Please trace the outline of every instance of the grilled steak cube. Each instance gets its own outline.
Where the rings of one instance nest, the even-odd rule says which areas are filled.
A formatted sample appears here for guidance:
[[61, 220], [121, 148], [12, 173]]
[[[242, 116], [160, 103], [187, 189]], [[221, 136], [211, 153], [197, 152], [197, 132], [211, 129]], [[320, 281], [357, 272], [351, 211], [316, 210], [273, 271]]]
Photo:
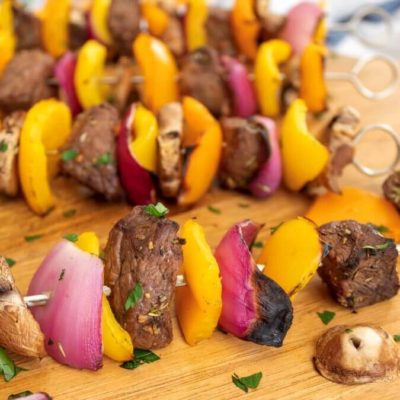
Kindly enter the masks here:
[[122, 189], [120, 185], [117, 170], [115, 154], [116, 148], [116, 134], [119, 124], [118, 112], [114, 107], [108, 104], [103, 104], [89, 109], [80, 114], [75, 121], [73, 128], [71, 137], [65, 151], [69, 151], [72, 155], [63, 161], [62, 168], [64, 173], [73, 177], [96, 192], [102, 194], [108, 200], [114, 200], [122, 197]]
[[386, 198], [388, 200], [400, 211], [400, 171], [396, 171], [391, 174], [391, 175], [387, 177], [383, 184], [383, 191]]
[[0, 109], [6, 112], [10, 112], [18, 110], [27, 110], [37, 102], [47, 98], [56, 97], [57, 93], [56, 89], [48, 85], [47, 80], [53, 75], [54, 61], [51, 56], [39, 50], [24, 50], [15, 54], [14, 57], [7, 65], [0, 80]]
[[397, 294], [399, 287], [399, 281], [396, 269], [397, 258], [398, 254], [395, 243], [390, 239], [384, 237], [370, 225], [348, 220], [347, 221], [333, 222], [323, 225], [319, 229], [320, 241], [325, 247], [324, 255], [318, 272], [322, 279], [328, 286], [335, 299], [342, 305], [351, 309], [355, 309], [369, 305], [391, 298]]
[[41, 44], [40, 20], [32, 13], [26, 10], [21, 6], [17, 4], [13, 4], [13, 16], [14, 32], [17, 39], [17, 50], [40, 48]]
[[[111, 288], [110, 302], [117, 319], [130, 334], [136, 347], [147, 349], [164, 347], [170, 343], [173, 336], [171, 314], [171, 308], [176, 281], [176, 277], [182, 261], [181, 242], [177, 236], [178, 224], [165, 218], [158, 218], [150, 215], [145, 211], [146, 207], [138, 206], [133, 209], [131, 213], [119, 221], [111, 230], [105, 252], [105, 284]], [[127, 309], [126, 304], [127, 299], [138, 284], [142, 288], [141, 295], [136, 304]]]

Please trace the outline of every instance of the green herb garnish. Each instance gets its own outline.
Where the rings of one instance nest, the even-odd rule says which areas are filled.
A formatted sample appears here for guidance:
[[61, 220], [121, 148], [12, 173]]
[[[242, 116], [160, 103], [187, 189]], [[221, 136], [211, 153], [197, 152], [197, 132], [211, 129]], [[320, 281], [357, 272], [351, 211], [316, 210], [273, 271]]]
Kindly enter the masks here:
[[15, 265], [16, 263], [17, 262], [13, 259], [11, 258], [7, 258], [5, 259], [9, 267], [11, 267]]
[[271, 235], [275, 234], [278, 229], [282, 226], [283, 222], [279, 223], [279, 224], [275, 226], [270, 228]]
[[65, 211], [64, 210], [63, 215], [66, 219], [67, 218], [73, 217], [76, 213], [76, 210], [74, 209], [70, 209]]
[[28, 396], [33, 395], [33, 392], [32, 392], [28, 390], [26, 391], [15, 394], [11, 394], [8, 398], [8, 400], [12, 400], [17, 399], [19, 398]]
[[63, 270], [61, 272], [58, 280], [61, 281], [63, 280], [65, 273], [65, 269], [61, 269]]
[[142, 298], [143, 294], [143, 290], [142, 285], [138, 282], [128, 296], [124, 305], [125, 311], [127, 311], [136, 305], [137, 302]]
[[8, 144], [3, 140], [1, 141], [0, 142], [0, 152], [6, 152], [8, 149]]
[[249, 208], [250, 206], [250, 204], [246, 203], [238, 203], [238, 206], [241, 208]]
[[111, 153], [107, 152], [108, 153], [101, 154], [96, 160], [94, 164], [97, 166], [107, 165], [110, 164], [114, 163], [114, 159]]
[[389, 240], [382, 244], [372, 245], [366, 245], [362, 247], [365, 250], [377, 251], [380, 250], [385, 250], [389, 247], [392, 242], [392, 241]]
[[353, 330], [348, 328], [346, 330], [345, 328], [345, 333], [348, 333], [349, 334], [353, 332]]
[[395, 342], [400, 342], [400, 335], [394, 335], [393, 338]]
[[29, 235], [24, 237], [25, 241], [28, 242], [32, 242], [37, 240], [43, 237], [41, 236], [43, 235], [37, 234], [35, 235]]
[[252, 375], [244, 377], [239, 377], [235, 372], [232, 376], [232, 380], [233, 384], [243, 391], [247, 393], [250, 389], [256, 389], [259, 385], [260, 382], [262, 378], [262, 372], [259, 372]]
[[217, 214], [221, 214], [221, 210], [220, 209], [210, 205], [207, 207], [210, 212]]
[[254, 248], [263, 248], [264, 244], [263, 246], [263, 242], [259, 241], [255, 241], [252, 245], [251, 247]]
[[120, 367], [126, 369], [131, 369], [129, 370], [135, 369], [141, 365], [154, 362], [160, 360], [160, 357], [156, 354], [149, 350], [144, 350], [136, 348], [134, 350], [134, 357], [133, 359], [122, 364]]
[[390, 232], [390, 229], [387, 227], [383, 225], [377, 225], [370, 223], [368, 225], [372, 226], [375, 230], [382, 234]]
[[150, 204], [144, 207], [144, 211], [148, 214], [155, 217], [161, 218], [166, 216], [169, 212], [168, 208], [164, 206], [161, 202], [156, 203], [158, 204]]
[[325, 114], [326, 116], [326, 111], [321, 111], [313, 113], [314, 118], [317, 120], [321, 120], [324, 116]]
[[78, 153], [75, 149], [70, 149], [63, 151], [61, 154], [61, 160], [65, 161], [69, 161], [73, 160], [77, 157]]
[[6, 349], [4, 349], [0, 347], [0, 374], [2, 374], [6, 382], [7, 382], [14, 378], [19, 372], [23, 371], [23, 369], [15, 365], [13, 361], [9, 358], [5, 350]]
[[78, 240], [79, 236], [78, 234], [74, 233], [71, 233], [64, 235], [64, 239], [66, 239], [72, 242], [76, 242]]
[[317, 312], [317, 314], [321, 320], [325, 325], [327, 325], [332, 321], [336, 314], [335, 312], [324, 310], [326, 311], [321, 312]]

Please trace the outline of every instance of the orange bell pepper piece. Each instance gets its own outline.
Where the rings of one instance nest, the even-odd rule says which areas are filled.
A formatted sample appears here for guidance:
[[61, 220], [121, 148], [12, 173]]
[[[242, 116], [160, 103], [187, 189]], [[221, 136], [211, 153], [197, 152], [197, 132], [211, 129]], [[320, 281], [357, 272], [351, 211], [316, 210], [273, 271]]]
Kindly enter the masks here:
[[205, 26], [207, 20], [208, 14], [208, 10], [206, 0], [189, 0], [188, 2], [186, 15], [185, 18], [185, 24], [186, 44], [188, 51], [193, 51], [207, 44], [207, 34]]
[[322, 248], [320, 243], [316, 225], [308, 220], [300, 217], [288, 221], [279, 226], [267, 241], [259, 258], [257, 263], [265, 265], [263, 273], [281, 286], [288, 295], [292, 297], [308, 283], [315, 273], [319, 265], [322, 253]]
[[91, 26], [97, 38], [104, 44], [109, 45], [112, 43], [112, 37], [108, 27], [108, 15], [112, 0], [93, 0], [91, 5], [90, 12], [90, 20]]
[[320, 45], [324, 45], [325, 43], [326, 38], [327, 34], [327, 25], [326, 18], [323, 17], [319, 22], [314, 33], [313, 38], [313, 42]]
[[258, 40], [261, 30], [261, 25], [255, 12], [255, 0], [236, 0], [231, 13], [231, 26], [234, 39], [240, 52], [252, 61], [256, 58], [258, 47]]
[[177, 288], [176, 293], [176, 306], [178, 321], [186, 341], [189, 345], [194, 345], [201, 341], [210, 337], [214, 331], [218, 323], [222, 308], [222, 289], [221, 280], [219, 274], [219, 267], [210, 247], [206, 240], [203, 228], [193, 220], [189, 220], [182, 226], [180, 235], [186, 242], [182, 249], [183, 253], [183, 262], [181, 272], [185, 277], [188, 286]]
[[329, 158], [329, 150], [319, 142], [308, 130], [306, 119], [307, 108], [303, 100], [297, 98], [290, 106], [283, 120], [281, 137], [282, 143], [282, 155], [284, 178], [286, 186], [291, 190], [300, 190], [304, 185], [317, 177], [324, 170]]
[[34, 212], [41, 215], [45, 214], [53, 208], [55, 204], [55, 199], [50, 186], [50, 181], [49, 163], [47, 154], [58, 151], [64, 144], [70, 135], [71, 129], [71, 116], [69, 108], [63, 103], [53, 99], [41, 101], [34, 105], [27, 113], [21, 133], [19, 155], [19, 173], [22, 190], [28, 204]]
[[[183, 108], [184, 112], [184, 120], [188, 127], [194, 127], [194, 131], [191, 131], [186, 128], [184, 134], [188, 135], [189, 139], [183, 139], [183, 143], [193, 143], [195, 147], [189, 158], [186, 174], [183, 181], [183, 191], [179, 197], [178, 202], [182, 205], [188, 205], [193, 204], [199, 200], [207, 191], [211, 184], [217, 172], [220, 160], [222, 148], [222, 131], [219, 124], [202, 104], [193, 99], [185, 99]], [[188, 106], [185, 102], [197, 102], [197, 105]], [[196, 110], [194, 114], [189, 113], [190, 110]], [[196, 126], [197, 121], [200, 121], [200, 125]]]
[[14, 33], [13, 21], [12, 4], [12, 0], [3, 0], [0, 4], [0, 66], [0, 74], [2, 73], [5, 67], [8, 63], [13, 57], [15, 52], [16, 44], [16, 39]]
[[56, 58], [60, 57], [62, 55], [68, 50], [69, 40], [69, 15], [71, 7], [70, 0], [47, 0], [42, 11], [41, 30], [41, 36], [44, 48], [51, 55]]
[[254, 68], [255, 78], [255, 87], [262, 115], [270, 117], [277, 117], [280, 113], [280, 106], [281, 88], [283, 80], [283, 76], [279, 69], [279, 64], [280, 64], [288, 60], [291, 54], [291, 46], [286, 41], [278, 39], [273, 39], [262, 44], [259, 48], [255, 62]]
[[176, 62], [171, 52], [163, 42], [145, 33], [142, 33], [138, 35], [133, 44], [133, 53], [139, 65], [144, 78], [143, 97], [144, 104], [152, 111], [156, 113], [165, 104], [179, 100], [178, 82], [177, 84], [178, 72]]
[[328, 50], [323, 46], [311, 42], [304, 50], [301, 57], [300, 68], [300, 96], [305, 102], [309, 110], [313, 112], [321, 112], [326, 109], [327, 95], [327, 90], [324, 75], [324, 60]]
[[333, 221], [337, 221], [349, 219], [355, 220], [360, 223], [370, 223], [379, 226], [386, 227], [389, 231], [384, 234], [393, 238], [396, 242], [400, 241], [400, 216], [395, 207], [388, 201], [382, 197], [362, 189], [350, 187], [344, 187], [341, 194], [329, 193], [323, 195], [317, 198], [306, 214], [306, 217], [314, 221], [318, 226]]
[[146, 1], [141, 6], [141, 12], [143, 17], [146, 21], [148, 25], [148, 29], [151, 35], [155, 36], [159, 38], [164, 34], [168, 26], [169, 22], [169, 16], [167, 12], [154, 2]]

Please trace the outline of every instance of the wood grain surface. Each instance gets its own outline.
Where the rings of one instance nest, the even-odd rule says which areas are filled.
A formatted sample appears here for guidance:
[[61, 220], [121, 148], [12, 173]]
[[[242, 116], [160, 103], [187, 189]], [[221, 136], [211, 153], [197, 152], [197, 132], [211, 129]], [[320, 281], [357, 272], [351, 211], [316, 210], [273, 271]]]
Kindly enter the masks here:
[[[170, 346], [158, 352], [162, 360], [131, 371], [122, 369], [117, 363], [105, 359], [103, 368], [97, 372], [79, 371], [59, 365], [47, 357], [40, 361], [29, 361], [16, 357], [17, 362], [30, 369], [8, 383], [0, 381], [0, 399], [6, 399], [9, 394], [27, 390], [48, 392], [57, 400], [172, 399], [215, 400], [244, 398], [248, 399], [281, 400], [287, 399], [328, 400], [345, 399], [380, 400], [399, 399], [400, 381], [356, 386], [337, 385], [322, 378], [313, 368], [312, 360], [316, 338], [326, 329], [316, 314], [317, 311], [332, 310], [337, 314], [331, 325], [345, 323], [374, 323], [380, 325], [393, 334], [400, 334], [400, 297], [360, 310], [356, 315], [334, 303], [317, 276], [294, 300], [294, 323], [282, 348], [277, 349], [260, 346], [240, 340], [217, 331], [212, 338], [192, 348], [185, 343], [175, 322], [174, 341]], [[98, 233], [104, 246], [109, 231], [115, 222], [130, 210], [127, 204], [107, 204], [93, 198], [73, 181], [63, 178], [57, 178], [54, 185], [59, 201], [57, 208], [43, 219], [32, 214], [21, 199], [16, 201], [0, 198], [0, 254], [18, 261], [12, 269], [19, 287], [24, 294], [34, 272], [51, 247], [66, 233], [92, 230]], [[182, 212], [175, 211], [174, 217], [179, 223], [195, 215], [205, 228], [208, 240], [214, 248], [230, 225], [244, 218], [251, 218], [265, 224], [259, 239], [264, 240], [269, 234], [269, 227], [305, 212], [311, 202], [302, 195], [280, 191], [269, 200], [257, 201], [240, 194], [215, 189], [196, 208]], [[357, 107], [362, 114], [363, 124], [385, 122], [400, 130], [398, 107], [400, 103], [400, 91], [384, 101], [372, 102], [360, 97], [347, 82], [329, 83], [332, 107], [347, 104]], [[385, 162], [393, 155], [393, 144], [377, 133], [360, 146], [359, 155], [375, 166]], [[379, 193], [382, 178], [365, 178], [352, 167], [348, 167], [342, 180], [343, 184], [363, 187]], [[242, 376], [252, 374], [262, 370], [263, 378], [258, 389], [248, 394], [241, 392], [230, 380], [234, 372]], [[385, 71], [381, 65], [375, 65], [362, 75], [371, 86], [384, 83]], [[352, 60], [330, 57], [329, 70], [347, 70], [354, 64]], [[40, 240], [28, 243], [24, 241], [24, 235], [43, 234]], [[76, 208], [77, 212], [73, 218], [63, 218], [63, 211]], [[207, 205], [212, 205], [222, 210], [219, 215], [209, 211]], [[324, 121], [313, 123], [316, 131]], [[241, 208], [242, 203], [248, 204], [249, 208]]]

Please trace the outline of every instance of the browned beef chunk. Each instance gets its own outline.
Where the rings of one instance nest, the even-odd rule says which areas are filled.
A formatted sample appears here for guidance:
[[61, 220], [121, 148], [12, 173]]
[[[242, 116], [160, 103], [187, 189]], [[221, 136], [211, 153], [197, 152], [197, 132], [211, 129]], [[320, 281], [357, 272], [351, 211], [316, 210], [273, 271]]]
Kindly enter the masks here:
[[20, 5], [13, 5], [13, 16], [14, 30], [17, 40], [17, 50], [40, 48], [41, 45], [40, 22], [38, 18], [30, 12], [26, 10]]
[[68, 30], [69, 28], [69, 48], [72, 50], [78, 50], [85, 43], [88, 38], [88, 34], [87, 23], [85, 15], [85, 11], [77, 7], [73, 7], [70, 13], [70, 20]]
[[185, 51], [185, 47], [183, 26], [179, 18], [175, 15], [171, 14], [169, 17], [169, 23], [165, 31], [162, 36], [162, 40], [177, 58], [183, 55]]
[[261, 24], [262, 30], [262, 40], [268, 40], [277, 37], [280, 30], [284, 24], [286, 17], [281, 15], [271, 13], [270, 6], [270, 0], [256, 0], [255, 5], [255, 12]]
[[203, 47], [196, 50], [184, 58], [181, 68], [180, 83], [181, 94], [193, 97], [205, 105], [213, 115], [218, 116], [227, 114], [229, 107], [229, 100], [228, 91], [223, 78], [223, 70], [218, 59], [218, 55], [215, 50], [207, 47]]
[[383, 191], [386, 198], [399, 210], [400, 210], [400, 171], [395, 171], [397, 172], [394, 172], [384, 181], [383, 186]]
[[[136, 206], [131, 213], [119, 221], [111, 230], [105, 252], [105, 284], [111, 288], [112, 293], [110, 299], [111, 305], [118, 320], [121, 324], [130, 334], [136, 347], [147, 349], [164, 347], [171, 342], [173, 335], [172, 328], [171, 309], [177, 274], [182, 262], [181, 240], [177, 237], [178, 224], [165, 218], [159, 218], [149, 215], [142, 206]], [[127, 310], [125, 306], [127, 299], [134, 289], [141, 286], [142, 294], [137, 303]]]
[[335, 299], [342, 305], [351, 309], [355, 309], [369, 305], [391, 298], [397, 294], [399, 287], [399, 281], [396, 269], [396, 265], [398, 253], [394, 242], [390, 239], [384, 237], [370, 225], [357, 223], [348, 219], [347, 221], [333, 222], [324, 225], [319, 228], [320, 241], [325, 247], [322, 263], [318, 270], [319, 275], [328, 286]]
[[270, 155], [270, 149], [267, 130], [262, 125], [251, 119], [231, 118], [226, 118], [221, 121], [224, 139], [219, 176], [223, 185], [231, 189], [245, 189], [258, 172], [260, 168], [268, 159]]
[[15, 55], [14, 57], [7, 65], [0, 80], [0, 109], [6, 112], [11, 112], [17, 110], [27, 110], [37, 102], [44, 99], [56, 96], [57, 92], [54, 87], [48, 86], [47, 81], [53, 74], [54, 62], [51, 56], [39, 50], [23, 50]]
[[132, 43], [139, 32], [140, 13], [139, 2], [136, 0], [112, 0], [108, 16], [108, 25], [113, 41], [113, 47], [118, 54], [128, 55], [132, 55]]
[[108, 200], [119, 199], [122, 195], [122, 190], [119, 181], [115, 159], [116, 133], [119, 125], [118, 112], [114, 107], [108, 104], [104, 104], [99, 106], [93, 107], [80, 114], [75, 121], [71, 137], [66, 147], [67, 151], [73, 151], [74, 155], [73, 159], [63, 161], [62, 169], [67, 174], [73, 177], [96, 192], [102, 194]]
[[234, 40], [231, 33], [230, 20], [230, 11], [223, 9], [210, 7], [208, 13], [208, 17], [206, 23], [206, 28], [208, 43], [211, 47], [217, 50], [219, 54], [224, 54], [232, 56], [236, 55], [236, 48], [235, 50]]
[[159, 133], [157, 138], [158, 146], [158, 173], [161, 192], [166, 197], [177, 197], [181, 186], [182, 178], [182, 154], [181, 149], [183, 130], [183, 111], [180, 103], [169, 103], [161, 108], [158, 116], [159, 126]]

